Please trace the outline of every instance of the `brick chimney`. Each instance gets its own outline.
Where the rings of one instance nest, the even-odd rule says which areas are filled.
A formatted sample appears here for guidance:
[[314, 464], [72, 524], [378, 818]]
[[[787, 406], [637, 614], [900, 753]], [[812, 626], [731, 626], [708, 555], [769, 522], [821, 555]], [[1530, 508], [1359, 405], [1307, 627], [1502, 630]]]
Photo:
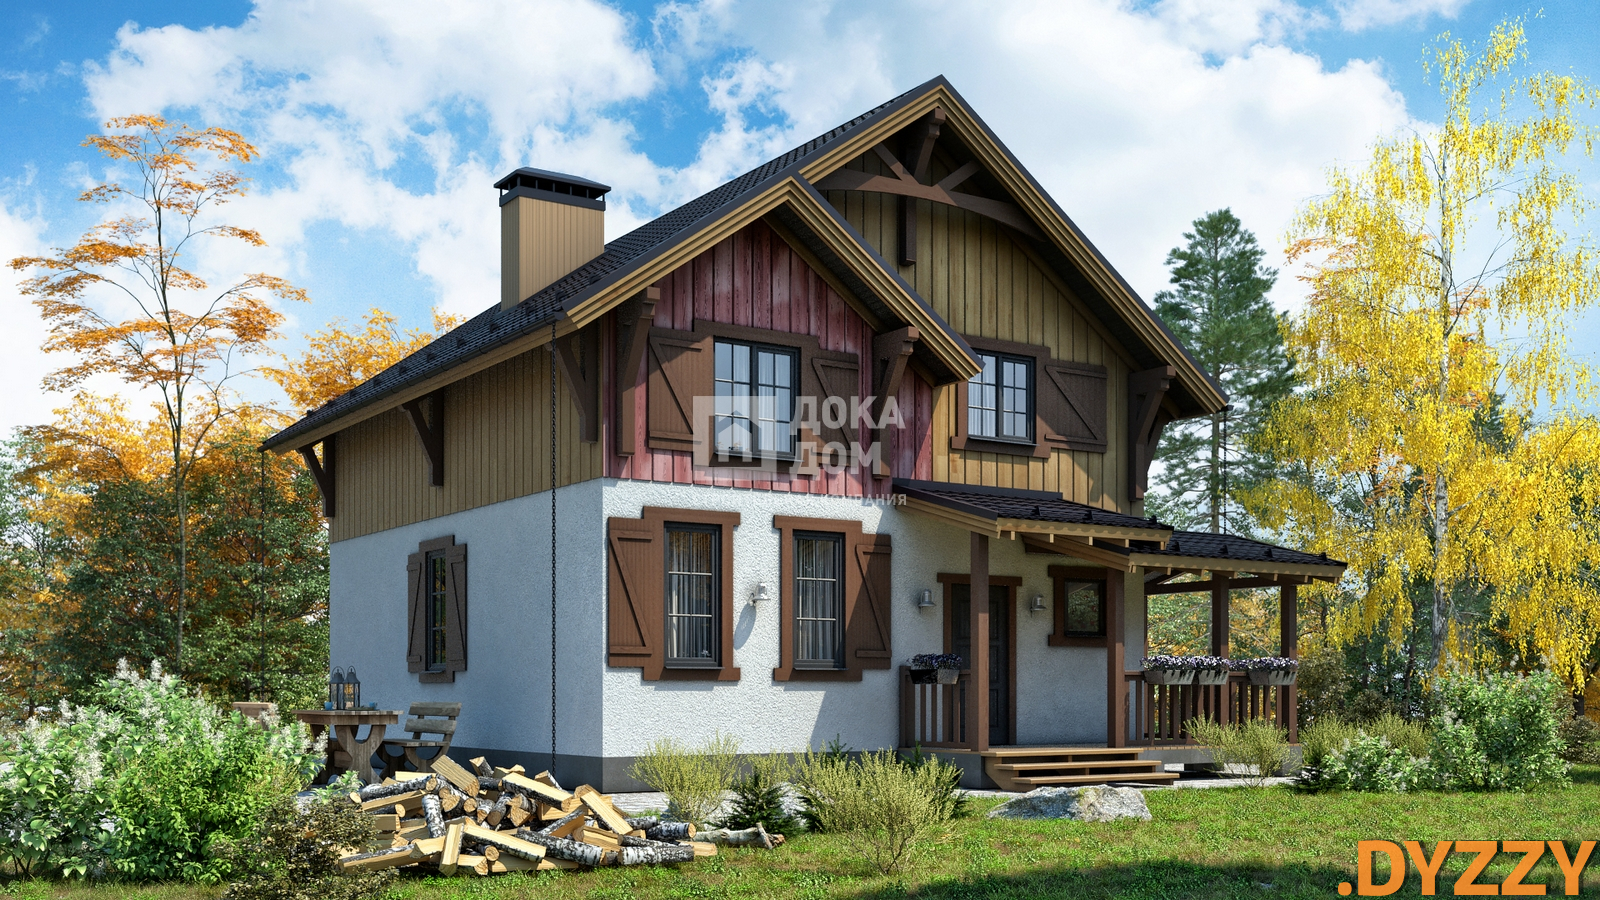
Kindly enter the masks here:
[[575, 176], [526, 167], [518, 169], [496, 183], [502, 215], [502, 310], [511, 308], [604, 252], [604, 196], [611, 187]]

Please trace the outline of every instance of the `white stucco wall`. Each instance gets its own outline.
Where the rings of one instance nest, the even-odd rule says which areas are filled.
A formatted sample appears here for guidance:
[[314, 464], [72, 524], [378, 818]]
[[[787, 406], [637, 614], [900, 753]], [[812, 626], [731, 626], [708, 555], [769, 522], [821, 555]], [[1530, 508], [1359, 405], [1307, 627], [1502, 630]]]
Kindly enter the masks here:
[[[562, 488], [558, 493], [560, 751], [565, 755], [614, 758], [635, 756], [660, 735], [696, 743], [718, 731], [736, 736], [747, 753], [821, 746], [836, 736], [855, 749], [895, 746], [898, 740], [898, 666], [915, 653], [942, 650], [945, 611], [938, 572], [969, 572], [969, 533], [910, 512], [860, 499], [607, 479]], [[333, 544], [331, 551], [331, 664], [358, 670], [365, 700], [399, 710], [420, 699], [463, 702], [455, 743], [464, 747], [544, 753], [549, 748], [549, 495], [538, 494]], [[644, 682], [639, 669], [606, 667], [606, 517], [637, 517], [645, 506], [740, 512], [743, 523], [734, 531], [734, 664], [742, 669], [739, 682]], [[866, 532], [893, 535], [893, 670], [866, 671], [858, 682], [773, 682], [772, 671], [779, 663], [778, 603], [752, 608], [747, 598], [760, 581], [776, 596], [779, 585], [779, 536], [771, 524], [773, 515], [859, 520]], [[990, 574], [1022, 577], [1017, 602], [1017, 743], [1098, 743], [1105, 740], [1105, 650], [1047, 646], [1053, 614], [1026, 611], [1035, 593], [1051, 599], [1048, 566], [1073, 562], [1061, 556], [1025, 553], [1020, 541], [992, 540]], [[468, 545], [468, 669], [449, 684], [423, 684], [406, 669], [406, 560], [420, 542], [448, 535]], [[1129, 665], [1143, 655], [1144, 615], [1142, 591], [1130, 579], [1126, 615]], [[935, 608], [918, 610], [915, 600], [924, 588], [933, 592]]]
[[[330, 549], [331, 587], [330, 664], [358, 669], [364, 701], [404, 711], [410, 703], [425, 700], [458, 701], [464, 705], [454, 742], [459, 746], [537, 751], [549, 749], [549, 617], [550, 494], [541, 493], [336, 543]], [[599, 755], [598, 703], [604, 654], [603, 585], [604, 521], [598, 514], [602, 483], [591, 481], [558, 490], [558, 555], [560, 643], [557, 654], [562, 725], [559, 742], [562, 753]], [[468, 668], [453, 683], [423, 684], [407, 668], [407, 559], [420, 542], [449, 535], [468, 546]]]

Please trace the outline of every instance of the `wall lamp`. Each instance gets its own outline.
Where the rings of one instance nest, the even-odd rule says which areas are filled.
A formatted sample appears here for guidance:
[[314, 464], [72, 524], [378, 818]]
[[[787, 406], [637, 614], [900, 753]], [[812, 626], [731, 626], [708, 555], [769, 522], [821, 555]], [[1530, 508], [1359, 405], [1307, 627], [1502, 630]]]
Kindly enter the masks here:
[[757, 584], [755, 588], [750, 595], [750, 604], [754, 606], [763, 601], [769, 601], [773, 599], [770, 594], [766, 584], [763, 582]]
[[932, 591], [929, 589], [923, 589], [918, 596], [917, 604], [916, 605], [918, 609], [926, 609], [933, 608], [935, 604], [932, 598]]
[[1045, 604], [1044, 599], [1041, 593], [1036, 593], [1032, 599], [1029, 609], [1030, 614], [1046, 611], [1047, 608]]

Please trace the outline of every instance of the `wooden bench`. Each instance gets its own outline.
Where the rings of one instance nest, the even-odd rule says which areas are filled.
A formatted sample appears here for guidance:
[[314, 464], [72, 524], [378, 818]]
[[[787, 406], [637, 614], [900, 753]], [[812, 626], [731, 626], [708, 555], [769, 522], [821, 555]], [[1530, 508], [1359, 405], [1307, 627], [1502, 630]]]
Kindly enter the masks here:
[[[410, 739], [385, 740], [377, 753], [385, 761], [385, 774], [397, 771], [401, 761], [408, 762], [411, 771], [432, 772], [431, 761], [449, 751], [461, 707], [461, 703], [419, 702], [411, 705], [408, 712], [409, 718], [400, 729], [411, 733]], [[437, 753], [425, 758], [419, 755], [419, 750], [435, 748]], [[437, 735], [437, 739], [427, 739], [423, 735]], [[397, 752], [390, 752], [390, 747], [398, 748]]]

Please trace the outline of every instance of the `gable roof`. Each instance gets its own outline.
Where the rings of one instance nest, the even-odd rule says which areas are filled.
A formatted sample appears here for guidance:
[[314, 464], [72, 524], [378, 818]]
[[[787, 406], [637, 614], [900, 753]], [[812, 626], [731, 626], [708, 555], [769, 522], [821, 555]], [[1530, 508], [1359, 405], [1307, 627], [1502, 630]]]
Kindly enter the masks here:
[[939, 76], [782, 154], [606, 244], [605, 252], [511, 308], [494, 306], [267, 439], [263, 446], [280, 452], [311, 444], [345, 427], [545, 343], [553, 329], [559, 335], [588, 324], [702, 250], [757, 219], [770, 214], [793, 233], [873, 312], [882, 318], [918, 325], [925, 333], [917, 351], [937, 374], [949, 380], [965, 379], [978, 370], [969, 347], [817, 191], [811, 183], [885, 139], [936, 106], [946, 109], [952, 129], [1043, 227], [1046, 257], [1064, 263], [1063, 275], [1086, 269], [1076, 286], [1086, 299], [1105, 298], [1100, 316], [1142, 365], [1175, 364], [1188, 406], [1202, 412], [1220, 408], [1225, 398], [1214, 382], [943, 78]]

